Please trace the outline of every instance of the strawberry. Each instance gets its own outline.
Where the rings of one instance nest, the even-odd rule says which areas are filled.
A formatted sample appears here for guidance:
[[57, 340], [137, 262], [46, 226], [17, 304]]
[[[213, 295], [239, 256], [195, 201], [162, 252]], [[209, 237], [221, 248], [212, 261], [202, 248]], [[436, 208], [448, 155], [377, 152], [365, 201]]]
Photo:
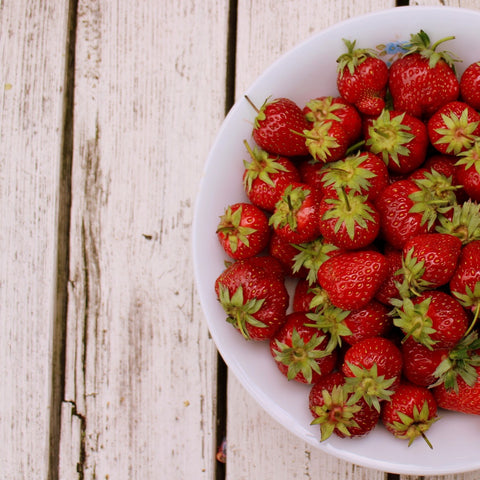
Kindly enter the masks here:
[[403, 248], [403, 258], [401, 272], [403, 279], [402, 290], [404, 295], [409, 296], [412, 294], [417, 295], [421, 292], [427, 289], [433, 289], [448, 284], [457, 266], [462, 246], [462, 241], [456, 236], [444, 233], [426, 233], [417, 235], [409, 239], [405, 244]]
[[410, 47], [407, 53], [393, 62], [390, 67], [388, 85], [393, 101], [394, 109], [402, 111], [418, 118], [428, 118], [442, 106], [451, 101], [457, 100], [459, 93], [459, 82], [456, 76], [453, 65], [455, 60], [449, 52], [437, 52], [436, 48], [442, 43], [455, 37], [447, 37], [437, 41], [432, 46], [429, 36], [422, 30], [416, 34], [411, 35]]
[[312, 284], [316, 283], [319, 269], [322, 263], [327, 260], [327, 259], [340, 253], [344, 250], [333, 244], [329, 243], [326, 238], [320, 236], [311, 242], [299, 244], [292, 244], [298, 251], [294, 258], [293, 271], [294, 275], [298, 272], [307, 272], [306, 278], [309, 283]]
[[247, 100], [257, 112], [252, 133], [253, 139], [260, 148], [270, 153], [288, 157], [308, 155], [308, 150], [305, 144], [305, 140], [295, 132], [301, 132], [310, 128], [310, 124], [306, 119], [301, 109], [293, 100], [283, 97], [272, 100], [267, 99], [259, 110], [246, 95]]
[[339, 308], [346, 310], [355, 310], [363, 307], [372, 300], [388, 273], [386, 258], [379, 252], [372, 250], [360, 250], [341, 253], [325, 261], [320, 267], [318, 273], [318, 282], [327, 292], [332, 303]]
[[393, 323], [402, 330], [406, 337], [410, 337], [429, 348], [451, 348], [466, 334], [469, 324], [469, 317], [460, 303], [451, 295], [440, 290], [428, 290], [413, 298], [404, 298], [396, 309], [397, 316], [393, 319]]
[[474, 321], [478, 319], [480, 308], [480, 240], [476, 240], [469, 243], [463, 247], [460, 256], [457, 267], [449, 283], [450, 291], [460, 302], [465, 308], [470, 309], [475, 313]]
[[268, 244], [270, 237], [270, 229], [268, 223], [268, 219], [264, 212], [257, 207], [249, 203], [241, 202], [228, 206], [221, 218], [216, 230], [217, 236], [225, 252], [233, 259], [237, 260], [254, 256], [263, 251]]
[[361, 134], [362, 124], [361, 116], [355, 107], [347, 102], [341, 97], [323, 96], [311, 100], [303, 107], [303, 112], [307, 120], [313, 123], [317, 122], [338, 121], [342, 126], [348, 138], [348, 143], [352, 144], [358, 140]]
[[299, 278], [295, 286], [292, 301], [292, 307], [293, 311], [309, 312], [313, 312], [319, 308], [322, 309], [329, 305], [328, 294], [316, 283], [312, 284], [306, 279]]
[[392, 321], [389, 315], [390, 309], [374, 299], [361, 309], [355, 310], [349, 313], [343, 321], [344, 325], [351, 331], [350, 335], [344, 336], [345, 342], [351, 345], [370, 337], [385, 336], [390, 330], [392, 326]]
[[386, 242], [396, 249], [401, 249], [409, 239], [416, 235], [433, 231], [444, 207], [448, 207], [455, 202], [455, 194], [452, 190], [451, 185], [446, 178], [439, 174], [434, 175], [426, 173], [427, 178], [423, 180], [397, 180], [383, 190], [375, 201], [375, 205], [380, 215], [381, 234]]
[[318, 191], [309, 187], [308, 185], [297, 182], [292, 182], [284, 191], [281, 198], [277, 203], [274, 211], [270, 218], [269, 222], [273, 227], [274, 231], [288, 242], [298, 244], [314, 240], [319, 235], [319, 227], [318, 222], [320, 198]]
[[326, 121], [322, 122], [315, 122], [311, 128], [303, 131], [302, 135], [305, 139], [305, 144], [310, 154], [315, 161], [323, 163], [333, 162], [342, 158], [346, 155], [350, 143], [349, 138], [344, 128], [340, 122], [336, 121]]
[[365, 136], [366, 144], [366, 148], [383, 159], [389, 171], [398, 174], [405, 174], [411, 172], [422, 164], [426, 158], [428, 143], [428, 134], [426, 126], [422, 121], [406, 112], [383, 110], [378, 117], [367, 122], [368, 128]]
[[318, 381], [321, 376], [329, 373], [334, 369], [337, 359], [337, 351], [327, 350], [328, 340], [328, 335], [321, 334], [317, 329], [306, 325], [309, 320], [304, 312], [293, 312], [287, 315], [285, 322], [276, 332], [270, 340], [270, 351], [279, 369], [288, 379], [310, 384]]
[[273, 273], [248, 259], [243, 259], [230, 264], [217, 278], [215, 282], [215, 292], [220, 303], [227, 314], [227, 321], [240, 331], [246, 340], [264, 340], [270, 338], [285, 320], [289, 299], [288, 292], [283, 281], [277, 274]]
[[286, 157], [271, 154], [255, 146], [252, 150], [246, 141], [244, 142], [251, 158], [250, 162], [244, 161], [245, 170], [243, 177], [243, 185], [246, 193], [251, 203], [269, 212], [273, 212], [275, 205], [280, 199], [283, 192], [290, 183], [300, 181], [300, 174], [294, 163]]
[[443, 154], [455, 155], [472, 147], [476, 137], [480, 134], [480, 114], [473, 108], [464, 102], [458, 101], [453, 101], [446, 104], [436, 111], [429, 119], [427, 125], [428, 135], [431, 143], [436, 150]]
[[456, 164], [456, 174], [458, 182], [463, 185], [464, 190], [472, 200], [480, 202], [480, 141], [477, 140], [469, 150], [459, 153], [459, 158]]
[[269, 254], [280, 262], [283, 267], [286, 276], [291, 277], [306, 279], [308, 275], [309, 271], [304, 267], [299, 268], [295, 267], [295, 257], [299, 252], [295, 245], [289, 242], [275, 232], [272, 233], [268, 249]]
[[320, 231], [326, 241], [331, 243], [337, 247], [349, 250], [356, 250], [370, 245], [376, 238], [380, 230], [379, 215], [373, 204], [368, 201], [366, 197], [358, 195], [352, 190], [347, 194], [344, 190], [339, 190], [337, 198], [331, 198], [323, 197], [320, 203], [319, 211], [320, 221], [319, 225]]
[[403, 363], [401, 351], [393, 342], [383, 337], [368, 337], [354, 344], [346, 351], [341, 369], [346, 378], [346, 383], [353, 392], [352, 401], [356, 401], [362, 397], [369, 406], [373, 406], [376, 410], [380, 412], [380, 402], [388, 400], [400, 381]]
[[438, 379], [435, 372], [442, 361], [449, 357], [450, 348], [430, 348], [418, 342], [410, 336], [402, 343], [401, 348], [404, 360], [403, 369], [403, 374], [406, 379], [412, 383], [421, 386], [427, 387], [434, 384]]
[[352, 154], [338, 161], [326, 164], [317, 174], [318, 179], [316, 184], [321, 188], [323, 195], [334, 196], [338, 189], [344, 189], [346, 193], [353, 191], [359, 194], [366, 196], [369, 201], [374, 201], [378, 195], [389, 183], [389, 173], [385, 163], [381, 158], [370, 152], [359, 152]]
[[392, 304], [392, 300], [401, 298], [398, 286], [402, 282], [402, 278], [400, 274], [400, 270], [402, 266], [402, 251], [396, 249], [389, 245], [385, 245], [384, 254], [387, 264], [387, 276], [375, 295], [375, 299], [385, 305], [389, 306]]
[[458, 378], [458, 387], [456, 392], [455, 389], [447, 389], [443, 383], [433, 389], [433, 394], [439, 407], [445, 409], [470, 414], [480, 415], [480, 366], [475, 366], [477, 380], [470, 386], [462, 378]]
[[450, 234], [458, 237], [464, 245], [476, 240], [480, 240], [480, 205], [469, 200], [461, 204], [453, 205], [449, 216], [441, 216], [439, 219], [439, 223], [436, 227], [436, 232]]
[[463, 73], [460, 78], [460, 95], [463, 101], [467, 103], [476, 110], [480, 110], [480, 62], [474, 62], [467, 67]]
[[362, 114], [369, 115], [377, 115], [382, 111], [385, 106], [385, 98], [388, 79], [388, 68], [384, 61], [377, 57], [374, 51], [370, 49], [363, 49], [355, 48], [356, 41], [351, 42], [344, 39], [344, 42], [347, 48], [347, 52], [339, 56], [337, 60], [337, 87], [340, 94], [346, 101], [354, 105]]
[[391, 432], [397, 438], [408, 440], [409, 447], [415, 439], [421, 436], [431, 449], [432, 446], [425, 433], [437, 419], [437, 403], [433, 395], [427, 388], [405, 382], [402, 382], [396, 389], [389, 402], [385, 402], [382, 407], [381, 420], [387, 430]]
[[309, 394], [309, 409], [314, 419], [311, 425], [320, 425], [321, 441], [328, 439], [333, 433], [341, 438], [350, 437], [362, 437], [374, 429], [378, 422], [380, 414], [376, 409], [371, 407], [362, 399], [354, 403], [350, 402], [352, 395], [345, 387], [345, 380], [343, 376], [340, 372], [336, 371], [324, 376], [316, 383], [312, 387]]

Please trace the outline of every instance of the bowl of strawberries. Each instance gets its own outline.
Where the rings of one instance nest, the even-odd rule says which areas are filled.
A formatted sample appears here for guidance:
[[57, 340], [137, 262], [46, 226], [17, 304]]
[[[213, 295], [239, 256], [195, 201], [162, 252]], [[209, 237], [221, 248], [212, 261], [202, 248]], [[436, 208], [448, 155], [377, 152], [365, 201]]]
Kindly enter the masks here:
[[480, 13], [460, 8], [402, 7], [353, 18], [320, 32], [276, 61], [242, 96], [227, 115], [209, 155], [196, 204], [193, 229], [194, 268], [199, 295], [211, 335], [227, 365], [259, 404], [280, 423], [310, 445], [353, 463], [390, 472], [417, 475], [452, 474], [480, 469], [480, 337], [480, 53], [474, 49], [480, 26]]

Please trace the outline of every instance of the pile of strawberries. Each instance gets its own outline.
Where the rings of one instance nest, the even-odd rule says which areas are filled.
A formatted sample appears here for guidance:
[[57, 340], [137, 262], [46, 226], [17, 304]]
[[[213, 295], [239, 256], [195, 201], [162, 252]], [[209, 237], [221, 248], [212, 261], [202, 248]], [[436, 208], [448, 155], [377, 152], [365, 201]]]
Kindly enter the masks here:
[[[430, 444], [425, 433], [438, 418], [437, 408], [480, 415], [480, 342], [477, 321], [480, 309], [480, 113], [480, 62], [470, 65], [460, 77], [453, 66], [458, 59], [436, 48], [451, 36], [432, 45], [426, 32], [413, 33], [405, 54], [388, 65], [371, 50], [356, 48], [355, 42], [345, 40], [346, 52], [337, 59], [337, 97], [317, 97], [301, 107], [288, 98], [269, 99], [257, 110], [252, 134], [255, 145], [244, 144], [249, 155], [242, 180], [249, 201], [227, 206], [218, 224], [217, 237], [230, 258], [215, 284], [215, 291], [229, 321], [247, 340], [268, 342], [272, 358], [288, 380], [311, 384], [308, 401], [314, 424], [320, 425], [321, 441], [333, 434], [343, 437], [364, 436], [380, 422], [397, 437], [411, 441], [420, 436]], [[294, 279], [295, 287], [290, 296], [285, 280]]]

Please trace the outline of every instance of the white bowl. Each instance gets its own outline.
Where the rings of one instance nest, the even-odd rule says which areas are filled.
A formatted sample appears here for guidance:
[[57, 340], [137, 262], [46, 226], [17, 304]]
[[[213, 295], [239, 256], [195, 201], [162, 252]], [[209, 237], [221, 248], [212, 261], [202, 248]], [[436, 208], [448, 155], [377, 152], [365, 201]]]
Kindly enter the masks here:
[[[457, 473], [480, 469], [480, 416], [466, 415], [442, 411], [440, 420], [429, 429], [429, 438], [434, 446], [433, 451], [419, 438], [408, 448], [408, 442], [396, 439], [380, 425], [366, 437], [358, 439], [340, 439], [334, 435], [324, 442], [319, 442], [319, 426], [309, 426], [312, 418], [308, 409], [308, 386], [288, 381], [278, 370], [265, 343], [247, 342], [225, 319], [225, 313], [216, 298], [213, 286], [216, 279], [224, 268], [225, 256], [217, 240], [215, 232], [219, 217], [228, 204], [246, 200], [242, 185], [243, 160], [247, 155], [243, 142], [245, 138], [252, 144], [251, 134], [252, 124], [255, 115], [252, 108], [242, 96], [227, 115], [207, 160], [196, 204], [193, 229], [194, 266], [198, 292], [211, 334], [221, 355], [230, 369], [261, 406], [281, 424], [309, 444], [337, 457], [363, 466], [389, 472], [417, 475], [436, 475]], [[480, 60], [480, 52], [477, 48], [480, 28], [480, 12], [460, 8], [440, 7], [400, 7], [361, 16], [342, 22], [315, 35], [283, 56], [264, 72], [245, 93], [259, 106], [268, 97], [290, 97], [302, 107], [308, 100], [321, 95], [338, 95], [336, 87], [336, 58], [346, 50], [341, 38], [356, 39], [358, 47], [372, 47], [390, 42], [407, 41], [412, 33], [424, 29], [433, 41], [455, 34], [456, 39], [445, 43], [444, 48], [458, 55], [464, 61], [456, 65], [458, 75], [471, 63]]]

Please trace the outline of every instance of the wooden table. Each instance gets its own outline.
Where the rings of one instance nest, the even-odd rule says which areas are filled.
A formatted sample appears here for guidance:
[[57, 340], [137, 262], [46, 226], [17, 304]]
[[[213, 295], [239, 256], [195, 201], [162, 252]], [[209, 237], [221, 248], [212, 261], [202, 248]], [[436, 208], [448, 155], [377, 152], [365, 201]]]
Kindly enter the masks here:
[[[253, 80], [281, 54], [318, 31], [351, 16], [396, 6], [392, 0], [230, 0], [0, 0], [0, 48], [2, 88], [0, 122], [0, 240], [1, 331], [0, 338], [0, 479], [172, 479], [177, 480], [326, 479], [373, 480], [414, 479], [358, 467], [311, 448], [270, 419], [248, 395], [218, 357], [199, 304], [192, 273], [191, 230], [194, 203], [206, 156], [227, 110]], [[412, 1], [416, 5], [453, 5], [480, 9], [480, 1]], [[216, 459], [217, 448], [225, 434], [228, 443], [226, 465]], [[480, 471], [447, 478], [479, 480]]]

